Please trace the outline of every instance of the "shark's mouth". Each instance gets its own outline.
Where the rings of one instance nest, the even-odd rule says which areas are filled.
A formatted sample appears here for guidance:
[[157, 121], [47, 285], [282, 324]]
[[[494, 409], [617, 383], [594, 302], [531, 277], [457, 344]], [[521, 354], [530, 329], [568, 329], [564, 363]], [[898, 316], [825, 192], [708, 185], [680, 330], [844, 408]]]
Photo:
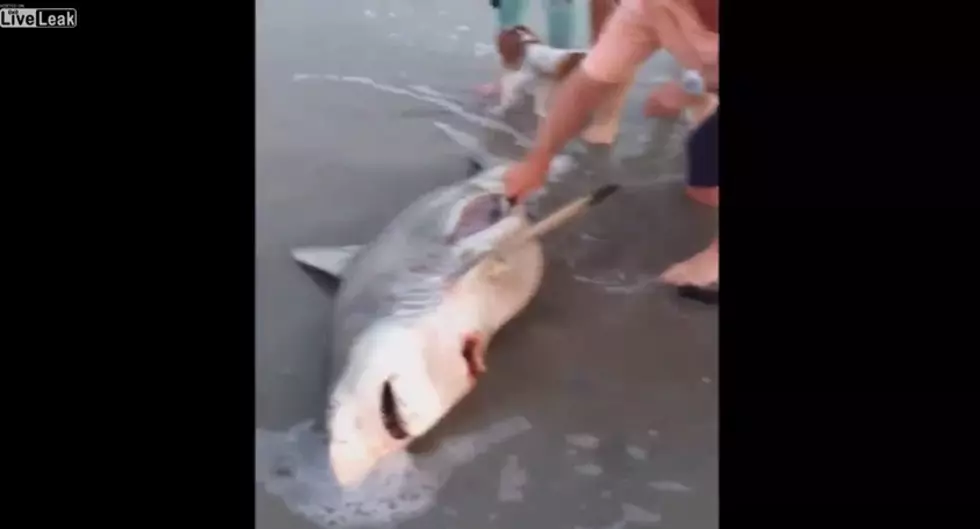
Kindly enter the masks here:
[[386, 380], [382, 387], [381, 402], [381, 408], [382, 420], [386, 430], [393, 439], [400, 440], [406, 439], [409, 435], [399, 414], [395, 396], [390, 383]]

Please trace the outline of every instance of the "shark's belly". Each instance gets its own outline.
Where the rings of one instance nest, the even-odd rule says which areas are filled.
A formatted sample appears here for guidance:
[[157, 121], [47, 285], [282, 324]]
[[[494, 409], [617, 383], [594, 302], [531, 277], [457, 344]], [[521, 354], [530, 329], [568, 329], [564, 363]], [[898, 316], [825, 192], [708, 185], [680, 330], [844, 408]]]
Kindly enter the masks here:
[[486, 335], [491, 336], [498, 331], [524, 309], [538, 292], [543, 277], [544, 267], [544, 258], [542, 246], [537, 240], [531, 240], [520, 247], [486, 259], [463, 278], [459, 286], [465, 292], [466, 302], [472, 306], [479, 320], [479, 326]]
[[[463, 354], [461, 338], [468, 336], [476, 337], [479, 341], [475, 346], [481, 350], [480, 356], [486, 355], [496, 333], [526, 307], [538, 291], [543, 274], [544, 257], [541, 245], [536, 239], [519, 248], [503, 254], [499, 260], [489, 258], [471, 270], [447, 293], [445, 306], [428, 317], [426, 326], [430, 329], [439, 329], [434, 333], [435, 340], [443, 344], [441, 356], [427, 364], [428, 377], [446, 412], [473, 389], [475, 380]], [[420, 423], [433, 424], [441, 418], [441, 413], [425, 417]]]

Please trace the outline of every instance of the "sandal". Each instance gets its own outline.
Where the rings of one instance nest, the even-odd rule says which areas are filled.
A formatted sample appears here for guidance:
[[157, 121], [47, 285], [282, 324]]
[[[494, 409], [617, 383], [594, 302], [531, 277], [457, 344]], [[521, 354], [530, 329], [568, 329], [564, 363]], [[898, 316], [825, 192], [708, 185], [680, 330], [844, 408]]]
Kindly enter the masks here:
[[683, 298], [692, 300], [709, 305], [718, 305], [719, 289], [717, 281], [706, 286], [699, 286], [691, 284], [683, 285], [677, 287], [678, 295]]

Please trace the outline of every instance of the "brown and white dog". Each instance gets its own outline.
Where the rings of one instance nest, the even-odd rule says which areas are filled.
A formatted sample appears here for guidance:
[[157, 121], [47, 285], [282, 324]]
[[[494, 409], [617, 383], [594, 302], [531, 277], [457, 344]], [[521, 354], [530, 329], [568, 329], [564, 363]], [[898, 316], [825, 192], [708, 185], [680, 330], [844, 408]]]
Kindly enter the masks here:
[[[578, 66], [588, 53], [588, 49], [559, 49], [543, 44], [536, 34], [524, 26], [517, 26], [500, 32], [497, 39], [497, 48], [504, 71], [501, 79], [500, 104], [490, 110], [497, 115], [502, 115], [529, 96], [534, 99], [534, 112], [542, 120], [547, 114], [553, 92]], [[597, 110], [590, 125], [582, 134], [583, 139], [592, 143], [608, 144], [613, 142], [618, 131], [619, 116], [628, 83]]]
[[526, 26], [517, 26], [500, 32], [497, 39], [497, 48], [504, 71], [501, 80], [500, 104], [492, 110], [495, 114], [501, 114], [511, 109], [529, 96], [533, 97], [535, 113], [542, 119], [546, 115], [550, 98], [554, 88], [572, 72], [586, 55], [587, 50], [571, 50], [554, 48], [546, 45]]

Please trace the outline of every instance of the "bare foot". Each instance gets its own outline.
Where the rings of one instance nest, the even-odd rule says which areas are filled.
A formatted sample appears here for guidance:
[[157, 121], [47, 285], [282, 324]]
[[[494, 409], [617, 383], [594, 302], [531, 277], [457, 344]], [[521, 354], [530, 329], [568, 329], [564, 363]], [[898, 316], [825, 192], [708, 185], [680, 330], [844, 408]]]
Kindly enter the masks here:
[[698, 187], [688, 186], [686, 189], [686, 194], [694, 201], [710, 207], [718, 207], [719, 201], [719, 189], [717, 186], [713, 187]]
[[661, 281], [676, 286], [688, 286], [706, 287], [719, 281], [719, 258], [718, 243], [716, 239], [709, 247], [685, 261], [671, 265], [660, 277]]

